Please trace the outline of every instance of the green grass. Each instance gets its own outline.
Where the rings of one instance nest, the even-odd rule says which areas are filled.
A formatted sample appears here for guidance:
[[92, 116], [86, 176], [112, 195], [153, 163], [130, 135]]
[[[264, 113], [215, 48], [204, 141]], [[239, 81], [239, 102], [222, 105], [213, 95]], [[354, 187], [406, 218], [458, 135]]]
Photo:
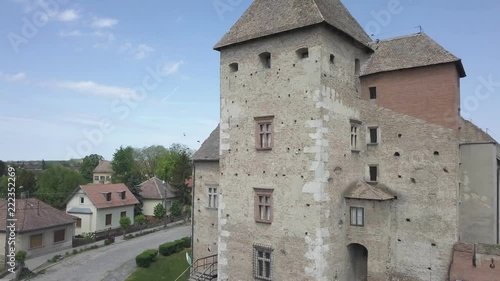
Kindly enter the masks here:
[[[148, 281], [157, 280], [174, 281], [183, 271], [187, 269], [188, 265], [186, 261], [186, 252], [190, 253], [190, 249], [186, 249], [181, 252], [167, 257], [159, 255], [156, 261], [152, 263], [149, 268], [137, 268], [135, 272], [131, 275], [129, 277], [126, 281]], [[183, 277], [182, 277], [177, 281], [187, 281], [190, 273], [186, 273]]]

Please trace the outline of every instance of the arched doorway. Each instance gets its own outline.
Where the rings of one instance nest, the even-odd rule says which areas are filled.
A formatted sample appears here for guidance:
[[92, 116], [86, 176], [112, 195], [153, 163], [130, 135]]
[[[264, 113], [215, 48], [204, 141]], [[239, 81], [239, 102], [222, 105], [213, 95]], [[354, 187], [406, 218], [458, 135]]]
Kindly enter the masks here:
[[367, 281], [368, 271], [368, 250], [363, 245], [357, 244], [351, 244], [348, 246], [349, 264], [349, 270], [348, 281]]

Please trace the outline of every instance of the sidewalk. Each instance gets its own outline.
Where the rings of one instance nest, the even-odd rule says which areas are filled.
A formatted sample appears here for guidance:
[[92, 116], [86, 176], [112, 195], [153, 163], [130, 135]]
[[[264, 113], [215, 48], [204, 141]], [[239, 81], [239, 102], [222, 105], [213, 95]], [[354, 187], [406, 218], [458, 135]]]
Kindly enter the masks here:
[[[30, 271], [36, 272], [49, 267], [58, 263], [48, 263], [48, 260], [52, 258], [57, 255], [64, 257], [66, 252], [72, 253], [75, 248], [78, 252], [81, 248], [88, 248], [95, 244], [100, 246], [104, 244], [104, 240], [82, 246], [73, 248], [69, 248], [58, 252], [54, 252], [49, 254], [29, 259], [25, 261], [25, 265]], [[167, 224], [167, 228], [164, 230], [169, 230], [170, 228], [184, 224], [183, 220]], [[123, 235], [115, 237], [115, 243], [123, 243], [127, 241], [123, 239]], [[164, 226], [154, 227], [154, 228], [145, 229], [142, 231], [148, 231], [158, 229], [164, 229]], [[130, 234], [139, 233], [140, 231], [137, 232], [128, 233], [126, 234]], [[187, 222], [190, 223], [190, 221]]]

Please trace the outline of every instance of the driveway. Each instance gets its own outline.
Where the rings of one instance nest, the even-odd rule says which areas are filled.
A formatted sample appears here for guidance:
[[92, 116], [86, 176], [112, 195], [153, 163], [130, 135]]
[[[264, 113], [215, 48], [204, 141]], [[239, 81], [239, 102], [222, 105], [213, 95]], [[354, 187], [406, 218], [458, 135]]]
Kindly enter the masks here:
[[191, 235], [191, 226], [182, 226], [165, 230], [126, 241], [121, 241], [111, 245], [97, 249], [81, 253], [66, 259], [52, 267], [46, 270], [45, 274], [41, 274], [30, 280], [41, 281], [122, 281], [135, 270], [135, 258], [138, 254], [147, 249], [157, 249], [160, 244], [182, 238]]

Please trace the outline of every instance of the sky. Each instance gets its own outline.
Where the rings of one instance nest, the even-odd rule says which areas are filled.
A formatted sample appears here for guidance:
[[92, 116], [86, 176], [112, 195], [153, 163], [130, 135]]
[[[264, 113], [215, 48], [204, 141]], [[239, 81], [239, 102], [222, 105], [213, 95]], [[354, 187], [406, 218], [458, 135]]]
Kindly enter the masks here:
[[[251, 4], [251, 0], [188, 0], [176, 1], [154, 0], [75, 1], [71, 0], [0, 0], [0, 130], [0, 160], [60, 160], [79, 158], [95, 153], [110, 159], [119, 146], [143, 147], [153, 145], [169, 146], [173, 143], [183, 143], [196, 150], [217, 125], [219, 118], [219, 53], [212, 48]], [[461, 81], [462, 114], [500, 141], [500, 51], [500, 0], [469, 1], [432, 0], [343, 0], [344, 4], [374, 40], [390, 38], [423, 31], [463, 61], [468, 76]]]

